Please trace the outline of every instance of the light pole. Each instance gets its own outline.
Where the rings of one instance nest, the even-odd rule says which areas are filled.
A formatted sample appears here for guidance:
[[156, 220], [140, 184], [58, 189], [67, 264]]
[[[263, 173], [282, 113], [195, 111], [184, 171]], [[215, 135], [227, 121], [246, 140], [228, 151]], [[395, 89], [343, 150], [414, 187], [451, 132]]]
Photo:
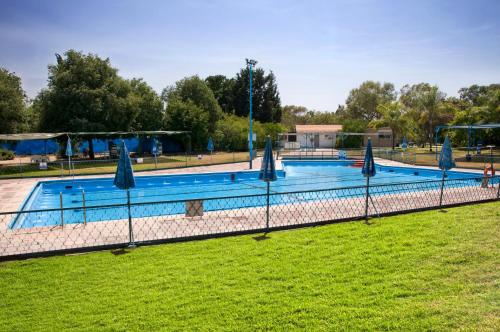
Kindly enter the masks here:
[[249, 168], [252, 169], [253, 139], [253, 130], [252, 109], [252, 78], [253, 68], [257, 63], [257, 61], [252, 59], [246, 59], [246, 63], [248, 68], [249, 68], [249, 138]]

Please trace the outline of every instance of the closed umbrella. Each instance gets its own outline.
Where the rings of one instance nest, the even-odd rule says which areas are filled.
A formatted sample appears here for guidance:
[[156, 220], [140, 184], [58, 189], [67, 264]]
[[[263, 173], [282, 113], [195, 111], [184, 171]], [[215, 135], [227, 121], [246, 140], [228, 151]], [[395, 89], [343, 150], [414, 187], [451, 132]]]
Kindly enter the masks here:
[[129, 241], [131, 247], [134, 243], [133, 235], [131, 210], [130, 201], [130, 188], [135, 188], [135, 180], [133, 172], [132, 165], [127, 148], [123, 139], [120, 146], [120, 153], [116, 172], [114, 181], [114, 185], [120, 189], [128, 191], [127, 192], [128, 222], [129, 224]]
[[404, 137], [402, 143], [402, 149], [405, 150], [407, 149], [408, 145], [406, 137]]
[[440, 201], [439, 205], [441, 206], [442, 204], [444, 185], [445, 178], [446, 174], [446, 171], [454, 167], [455, 167], [455, 163], [453, 159], [452, 152], [451, 144], [448, 136], [446, 136], [441, 150], [439, 161], [439, 167], [442, 171], [442, 177], [440, 197]]
[[[65, 153], [67, 157], [68, 155], [68, 163], [70, 175], [71, 175], [71, 156], [73, 156], [71, 141], [70, 137], [68, 136], [66, 148], [66, 152]], [[74, 172], [73, 170], [73, 174], [74, 176]]]
[[152, 151], [153, 157], [154, 155], [155, 165], [155, 170], [157, 167], [157, 157], [158, 151], [157, 144], [158, 146], [157, 139], [155, 138], [153, 138]]
[[369, 138], [365, 153], [364, 161], [362, 169], [362, 173], [365, 178], [366, 176], [366, 187], [365, 210], [365, 219], [367, 222], [368, 216], [368, 211], [369, 189], [369, 178], [375, 176], [376, 172], [375, 164], [373, 155], [371, 139]]
[[212, 137], [209, 137], [207, 146], [207, 150], [210, 152], [211, 156], [214, 149], [214, 145]]
[[274, 157], [273, 159], [272, 145], [271, 138], [268, 136], [266, 140], [265, 150], [259, 175], [259, 179], [265, 181], [267, 184], [267, 199], [266, 222], [266, 229], [270, 228], [269, 227], [269, 210], [270, 188], [270, 182], [278, 180], [277, 179]]

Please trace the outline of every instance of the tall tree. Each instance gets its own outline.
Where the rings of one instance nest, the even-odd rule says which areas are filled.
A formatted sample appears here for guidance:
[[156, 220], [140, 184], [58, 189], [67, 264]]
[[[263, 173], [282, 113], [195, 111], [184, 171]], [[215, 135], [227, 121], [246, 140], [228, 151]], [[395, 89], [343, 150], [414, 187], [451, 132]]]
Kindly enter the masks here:
[[167, 106], [166, 111], [166, 127], [171, 130], [185, 130], [191, 132], [192, 144], [194, 148], [201, 149], [205, 147], [208, 136], [214, 134], [217, 122], [222, 115], [220, 107], [216, 100], [212, 91], [205, 82], [197, 76], [188, 77], [176, 82], [175, 86], [168, 87], [164, 89], [162, 95]]
[[191, 103], [208, 114], [208, 120], [207, 124], [208, 133], [212, 134], [214, 132], [217, 120], [221, 117], [221, 109], [212, 91], [208, 86], [206, 82], [197, 76], [191, 76], [176, 82], [175, 86], [165, 88], [162, 94], [164, 99], [167, 104], [167, 116], [168, 114], [168, 104], [173, 100], [180, 102]]
[[378, 105], [392, 102], [396, 100], [397, 95], [395, 91], [393, 83], [383, 83], [371, 81], [365, 81], [357, 88], [351, 90], [347, 99], [345, 108], [341, 108], [337, 113], [344, 118], [363, 120], [367, 122], [374, 120], [380, 117], [380, 115], [377, 110]]
[[234, 114], [233, 101], [234, 98], [233, 95], [234, 84], [235, 80], [227, 77], [223, 75], [216, 75], [212, 76], [208, 76], [205, 80], [207, 84], [212, 91], [215, 97], [223, 112], [227, 114]]
[[167, 105], [166, 120], [167, 128], [171, 130], [178, 130], [189, 131], [191, 134], [191, 145], [198, 151], [205, 148], [209, 134], [208, 126], [210, 114], [190, 100], [184, 101], [181, 100], [176, 97], [171, 97]]
[[[270, 72], [267, 76], [262, 68], [256, 68], [253, 73], [252, 78], [252, 90], [253, 113], [254, 119], [263, 122], [281, 122], [281, 102], [274, 73]], [[249, 69], [244, 67], [236, 76], [233, 91], [233, 107], [237, 116], [248, 117], [249, 111]]]
[[395, 144], [396, 138], [400, 138], [404, 134], [407, 127], [408, 121], [405, 115], [401, 104], [397, 102], [391, 102], [393, 103], [380, 104], [378, 107], [378, 113], [381, 114], [380, 119], [374, 120], [369, 125], [375, 128], [388, 127], [392, 130], [392, 149], [395, 150]]
[[[74, 50], [70, 50], [65, 53], [65, 57], [57, 56], [57, 63], [48, 67], [49, 72], [48, 87], [40, 92], [34, 102], [36, 109], [40, 110], [40, 129], [47, 132], [68, 131], [115, 131], [119, 130], [128, 131], [139, 113], [139, 97], [133, 93], [130, 83], [116, 74], [118, 69], [112, 68], [109, 59], [102, 59], [96, 55], [92, 54], [85, 55]], [[89, 139], [90, 158], [94, 158], [92, 140]]]
[[138, 98], [138, 103], [139, 113], [132, 125], [132, 129], [137, 130], [150, 130], [150, 131], [163, 129], [165, 121], [165, 113], [162, 100], [158, 94], [145, 82], [141, 79], [132, 79], [130, 82], [132, 91]]
[[442, 108], [440, 108], [441, 102], [445, 99], [445, 95], [437, 86], [433, 86], [427, 83], [421, 83], [413, 85], [405, 85], [401, 90], [400, 102], [407, 108], [407, 110], [413, 117], [418, 126], [421, 142], [428, 142], [430, 151], [432, 151], [433, 139], [436, 125], [446, 123], [448, 118], [448, 115], [444, 113]]
[[16, 133], [24, 130], [25, 114], [25, 94], [21, 86], [21, 79], [16, 75], [3, 68], [0, 68], [0, 134], [5, 134]]

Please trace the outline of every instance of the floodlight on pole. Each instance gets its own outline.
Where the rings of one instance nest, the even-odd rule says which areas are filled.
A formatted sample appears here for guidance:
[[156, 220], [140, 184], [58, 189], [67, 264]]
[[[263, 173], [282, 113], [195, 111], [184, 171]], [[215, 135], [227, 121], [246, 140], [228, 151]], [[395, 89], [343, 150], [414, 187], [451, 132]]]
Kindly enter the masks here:
[[253, 68], [257, 63], [257, 61], [252, 59], [246, 59], [246, 63], [249, 70], [249, 133], [248, 137], [249, 143], [249, 168], [252, 169], [253, 149], [253, 131], [252, 108], [252, 80]]

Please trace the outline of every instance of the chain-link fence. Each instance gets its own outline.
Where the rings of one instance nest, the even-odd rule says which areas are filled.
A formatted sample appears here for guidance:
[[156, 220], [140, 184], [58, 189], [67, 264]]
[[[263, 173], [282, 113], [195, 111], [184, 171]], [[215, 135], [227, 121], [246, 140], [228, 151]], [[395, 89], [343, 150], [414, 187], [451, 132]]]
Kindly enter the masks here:
[[471, 177], [460, 179], [452, 179], [377, 185], [370, 186], [368, 192], [366, 186], [347, 187], [313, 191], [277, 192], [272, 187], [269, 195], [263, 194], [190, 200], [173, 200], [150, 203], [139, 203], [111, 205], [73, 207], [69, 208], [8, 212], [0, 213], [0, 260], [109, 248], [125, 247], [131, 244], [141, 245], [267, 231], [364, 218], [478, 202], [498, 200], [500, 193], [499, 176], [486, 179], [479, 177]]
[[[362, 159], [366, 150], [361, 148], [357, 149], [349, 149], [336, 150], [330, 149], [318, 149], [296, 150], [279, 150], [278, 156], [283, 159], [294, 160], [324, 160], [339, 159], [339, 151], [344, 151], [347, 159]], [[387, 149], [374, 148], [373, 153], [375, 157], [396, 161], [409, 164], [415, 164], [416, 156], [415, 152], [402, 151]]]

